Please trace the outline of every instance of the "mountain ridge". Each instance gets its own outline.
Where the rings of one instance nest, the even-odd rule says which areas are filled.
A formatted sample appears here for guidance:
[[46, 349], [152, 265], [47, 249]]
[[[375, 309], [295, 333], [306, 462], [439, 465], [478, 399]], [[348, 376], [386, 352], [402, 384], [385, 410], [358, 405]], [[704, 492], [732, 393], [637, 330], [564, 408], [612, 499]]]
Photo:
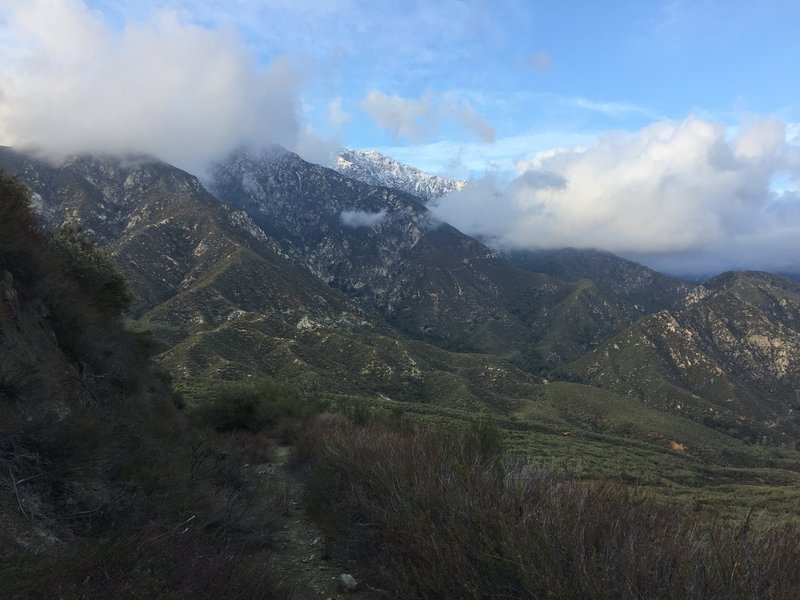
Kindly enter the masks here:
[[800, 286], [797, 282], [767, 273], [733, 271], [724, 273], [696, 288], [677, 311], [663, 310], [641, 319], [630, 329], [575, 362], [570, 369], [588, 383], [627, 394], [636, 394], [646, 403], [657, 405], [674, 414], [681, 414], [754, 441], [798, 438], [796, 412], [800, 406], [800, 362], [795, 358], [800, 350]]
[[466, 185], [465, 181], [449, 179], [427, 173], [421, 170], [402, 163], [373, 150], [357, 150], [342, 148], [333, 165], [333, 169], [346, 176], [372, 185], [397, 189], [411, 194], [420, 198], [427, 203], [448, 193], [462, 189]]

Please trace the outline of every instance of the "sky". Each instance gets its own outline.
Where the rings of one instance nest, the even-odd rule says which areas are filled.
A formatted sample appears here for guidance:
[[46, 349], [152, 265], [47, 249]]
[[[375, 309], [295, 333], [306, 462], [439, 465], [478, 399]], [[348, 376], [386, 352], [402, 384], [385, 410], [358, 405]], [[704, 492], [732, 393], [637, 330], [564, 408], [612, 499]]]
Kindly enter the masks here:
[[197, 174], [239, 145], [280, 143], [314, 163], [329, 164], [339, 146], [370, 148], [432, 173], [469, 180], [468, 186], [431, 206], [436, 216], [499, 247], [540, 248], [569, 246], [602, 248], [672, 273], [705, 274], [736, 267], [800, 273], [800, 3], [793, 0], [558, 1], [554, 0], [381, 0], [0, 0], [0, 144], [39, 148], [56, 157], [83, 151], [148, 152]]

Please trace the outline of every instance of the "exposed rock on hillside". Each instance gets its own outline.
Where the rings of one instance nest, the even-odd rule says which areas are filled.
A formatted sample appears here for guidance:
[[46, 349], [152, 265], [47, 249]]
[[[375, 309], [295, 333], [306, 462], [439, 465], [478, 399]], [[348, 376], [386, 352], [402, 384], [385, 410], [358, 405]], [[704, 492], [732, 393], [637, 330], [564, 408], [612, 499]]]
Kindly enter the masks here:
[[662, 311], [643, 319], [626, 332], [589, 354], [574, 365], [573, 371], [589, 382], [621, 393], [632, 394], [664, 410], [683, 415], [755, 442], [783, 440], [785, 435], [796, 436], [800, 406], [800, 283], [764, 273], [729, 272], [707, 282], [687, 297], [683, 308], [674, 312]]
[[[374, 313], [364, 309], [308, 271], [301, 254], [291, 257], [246, 214], [220, 203], [200, 186], [194, 177], [153, 159], [130, 160], [83, 157], [57, 167], [7, 149], [0, 151], [0, 166], [22, 174], [36, 188], [38, 209], [50, 226], [86, 221], [94, 225], [82, 229], [95, 240], [102, 241], [129, 282], [135, 297], [134, 311], [144, 327], [152, 330], [162, 349], [160, 360], [179, 377], [233, 377], [259, 373], [290, 379], [310, 389], [344, 393], [383, 393], [395, 398], [436, 400], [461, 406], [477, 406], [488, 399], [510, 393], [508, 389], [487, 390], [473, 380], [482, 364], [492, 364], [523, 386], [534, 384], [531, 377], [491, 357], [455, 357], [425, 345], [412, 345]], [[455, 387], [443, 390], [443, 381], [450, 381]]]

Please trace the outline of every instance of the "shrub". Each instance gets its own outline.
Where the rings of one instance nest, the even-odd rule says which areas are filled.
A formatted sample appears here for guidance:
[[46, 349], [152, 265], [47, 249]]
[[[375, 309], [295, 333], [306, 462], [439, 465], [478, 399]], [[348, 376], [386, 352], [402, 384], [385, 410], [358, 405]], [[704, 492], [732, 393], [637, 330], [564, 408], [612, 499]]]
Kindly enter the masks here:
[[[190, 429], [178, 413], [126, 399], [122, 406], [77, 408], [61, 420], [45, 415], [37, 423], [22, 419], [13, 432], [0, 430], [0, 490], [6, 489], [0, 517], [12, 527], [0, 537], [0, 578], [3, 598], [222, 598], [286, 598], [292, 595], [281, 589], [281, 575], [265, 569], [278, 520], [289, 508], [287, 484], [277, 478], [266, 478], [247, 465], [270, 459], [271, 442], [249, 433], [220, 435], [204, 428]], [[27, 528], [42, 532], [40, 548], [34, 546], [28, 551], [12, 542], [15, 538], [39, 540], [37, 536], [23, 535]], [[160, 408], [170, 408], [165, 398]]]
[[338, 417], [319, 420], [299, 441], [297, 454], [308, 472], [307, 507], [344, 549], [370, 566], [376, 578], [396, 597], [455, 598], [796, 598], [800, 589], [800, 529], [790, 525], [763, 530], [748, 520], [736, 527], [700, 523], [672, 505], [657, 501], [636, 490], [609, 483], [588, 484], [553, 476], [522, 461], [486, 455], [468, 432], [465, 436], [417, 427], [413, 432], [398, 432], [378, 423], [360, 428]]
[[[288, 431], [299, 430], [299, 423], [307, 421], [310, 417], [319, 412], [318, 402], [309, 401], [292, 385], [267, 379], [260, 378], [252, 381], [233, 381], [217, 382], [210, 385], [203, 391], [197, 410], [202, 420], [219, 431], [227, 431], [241, 429], [256, 431], [281, 425], [284, 436], [293, 437]], [[293, 420], [298, 423], [296, 428], [289, 426]]]
[[342, 407], [342, 411], [354, 425], [365, 425], [369, 423], [373, 416], [373, 412], [369, 402], [366, 398], [360, 397], [356, 397], [345, 403]]
[[0, 267], [7, 267], [16, 252], [23, 248], [29, 250], [31, 246], [31, 239], [37, 230], [35, 219], [30, 209], [30, 191], [19, 180], [8, 176], [0, 170]]
[[132, 299], [125, 280], [115, 267], [108, 256], [80, 235], [78, 230], [68, 227], [63, 227], [52, 236], [51, 243], [54, 251], [61, 259], [65, 266], [65, 270], [78, 282], [83, 290], [92, 301], [96, 309], [110, 316], [119, 316], [128, 306]]
[[470, 427], [471, 440], [477, 445], [477, 450], [483, 455], [488, 456], [500, 454], [503, 448], [503, 434], [501, 430], [494, 421], [488, 418], [482, 418], [473, 420]]

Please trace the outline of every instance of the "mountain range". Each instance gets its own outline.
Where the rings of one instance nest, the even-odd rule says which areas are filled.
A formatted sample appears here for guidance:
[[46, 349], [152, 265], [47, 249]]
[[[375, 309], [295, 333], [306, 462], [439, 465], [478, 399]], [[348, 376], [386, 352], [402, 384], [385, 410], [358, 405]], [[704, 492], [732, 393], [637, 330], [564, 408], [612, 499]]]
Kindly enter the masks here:
[[[800, 284], [773, 274], [729, 272], [699, 284], [673, 278], [605, 252], [593, 250], [508, 251], [492, 249], [432, 216], [425, 201], [447, 187], [443, 180], [420, 176], [372, 153], [343, 151], [336, 171], [315, 165], [280, 147], [263, 150], [239, 150], [218, 163], [206, 181], [148, 156], [77, 156], [56, 165], [10, 148], [0, 148], [0, 168], [31, 186], [36, 210], [47, 227], [74, 226], [107, 250], [134, 293], [130, 327], [151, 331], [160, 361], [182, 382], [264, 374], [293, 382], [314, 393], [356, 395], [490, 414], [525, 416], [548, 422], [578, 397], [658, 415], [673, 427], [688, 420], [705, 430], [751, 444], [792, 445], [799, 436], [800, 385]], [[629, 434], [651, 443], [646, 431]], [[598, 430], [583, 420], [582, 429]]]

